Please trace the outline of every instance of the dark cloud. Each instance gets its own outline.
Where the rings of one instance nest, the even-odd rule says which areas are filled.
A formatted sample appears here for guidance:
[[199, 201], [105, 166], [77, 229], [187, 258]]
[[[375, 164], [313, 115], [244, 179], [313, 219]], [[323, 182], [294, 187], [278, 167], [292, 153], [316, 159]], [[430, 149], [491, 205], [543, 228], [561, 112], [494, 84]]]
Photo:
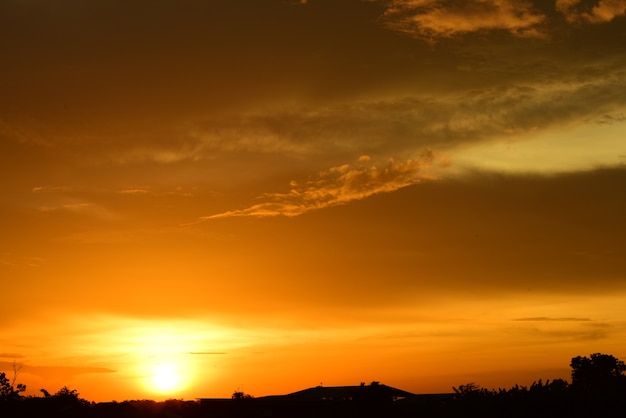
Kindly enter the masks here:
[[[10, 41], [7, 64], [1, 70], [5, 85], [0, 134], [17, 142], [41, 145], [43, 162], [82, 169], [87, 166], [113, 164], [136, 165], [154, 162], [161, 164], [219, 161], [224, 157], [279, 154], [310, 161], [312, 171], [365, 154], [378, 158], [397, 157], [407, 159], [424, 147], [501, 139], [504, 131], [518, 132], [621, 114], [625, 56], [619, 40], [624, 34], [615, 18], [600, 25], [562, 25], [552, 21], [559, 15], [554, 6], [524, 0], [456, 2], [425, 0], [381, 2], [309, 2], [304, 8], [280, 1], [264, 3], [241, 1], [210, 3], [189, 0], [180, 4], [128, 5], [122, 15], [107, 2], [69, 2], [61, 9], [41, 3], [30, 16], [21, 2], [3, 2], [3, 34]], [[382, 21], [391, 24], [401, 17], [428, 19], [430, 31], [455, 36], [432, 47], [389, 31], [377, 20], [388, 10]], [[547, 18], [556, 28], [549, 39], [518, 38], [540, 29]], [[515, 34], [512, 38], [475, 33], [496, 29]], [[599, 10], [609, 8], [609, 2], [598, 2]], [[38, 31], [20, 31], [32, 24]]]
[[607, 69], [595, 77], [588, 76], [581, 80], [566, 76], [559, 81], [528, 80], [517, 85], [489, 87], [440, 96], [431, 95], [407, 96], [393, 99], [359, 102], [328, 107], [301, 109], [297, 111], [275, 110], [271, 113], [244, 114], [208, 120], [194, 129], [193, 136], [197, 142], [196, 153], [182, 158], [206, 159], [212, 155], [245, 152], [264, 154], [282, 154], [323, 160], [334, 155], [349, 154], [369, 154], [379, 158], [413, 154], [426, 147], [451, 148], [460, 145], [506, 139], [512, 134], [527, 135], [538, 129], [543, 130], [559, 127], [580, 125], [597, 119], [606, 123], [619, 122], [619, 118], [605, 113], [626, 106], [626, 100], [619, 92], [626, 88], [622, 67]]

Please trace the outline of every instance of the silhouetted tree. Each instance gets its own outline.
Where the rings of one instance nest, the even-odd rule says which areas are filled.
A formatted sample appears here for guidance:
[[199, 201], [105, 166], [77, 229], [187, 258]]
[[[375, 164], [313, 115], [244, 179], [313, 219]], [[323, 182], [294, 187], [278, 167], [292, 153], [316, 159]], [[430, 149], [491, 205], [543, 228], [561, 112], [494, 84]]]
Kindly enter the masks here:
[[253, 397], [252, 395], [248, 394], [246, 394], [242, 391], [235, 391], [231, 396], [233, 400], [237, 400], [252, 399]]
[[60, 405], [77, 407], [89, 405], [91, 403], [84, 399], [80, 398], [79, 393], [76, 389], [71, 389], [65, 386], [60, 389], [53, 395], [48, 399], [52, 399], [56, 404]]
[[460, 385], [459, 387], [453, 387], [453, 391], [455, 392], [457, 399], [464, 398], [470, 398], [485, 397], [494, 394], [494, 392], [489, 390], [485, 388], [482, 388], [478, 385], [472, 382], [473, 383], [468, 383], [464, 385]]
[[23, 384], [14, 384], [15, 378], [12, 382], [6, 377], [6, 373], [0, 371], [0, 401], [15, 400], [21, 397], [20, 393], [26, 390], [26, 386]]
[[14, 389], [16, 388], [16, 384], [19, 372], [20, 372], [23, 366], [22, 364], [18, 364], [15, 360], [12, 365], [13, 373], [13, 377], [11, 381], [11, 385]]
[[64, 386], [56, 392], [54, 396], [60, 398], [74, 399], [78, 399], [79, 395], [78, 391], [75, 389], [70, 389], [69, 387], [65, 386]]
[[598, 391], [599, 390], [606, 390], [619, 384], [623, 384], [625, 378], [623, 374], [626, 369], [625, 363], [611, 355], [599, 353], [595, 353], [587, 357], [579, 356], [572, 358], [570, 365], [572, 369], [572, 386], [577, 389]]

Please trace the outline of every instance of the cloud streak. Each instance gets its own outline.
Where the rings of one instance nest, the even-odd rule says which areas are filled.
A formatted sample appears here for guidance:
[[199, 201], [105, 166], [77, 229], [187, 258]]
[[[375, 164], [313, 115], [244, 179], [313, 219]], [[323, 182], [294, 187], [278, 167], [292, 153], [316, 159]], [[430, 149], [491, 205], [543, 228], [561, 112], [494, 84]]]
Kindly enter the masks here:
[[[425, 39], [446, 38], [474, 32], [499, 30], [507, 32], [516, 37], [528, 37], [543, 38], [548, 36], [550, 30], [546, 24], [551, 17], [536, 9], [529, 0], [470, 0], [461, 2], [453, 0], [392, 0], [383, 16], [384, 24], [391, 29]], [[566, 18], [567, 22], [576, 24], [585, 23], [597, 24], [610, 22], [617, 17], [626, 15], [626, 0], [601, 0], [591, 7], [586, 1], [576, 0], [555, 0], [554, 9]]]
[[200, 218], [203, 221], [220, 218], [239, 217], [261, 217], [284, 216], [291, 217], [301, 215], [311, 211], [344, 204], [353, 201], [360, 200], [379, 193], [391, 192], [410, 185], [418, 183], [425, 179], [433, 179], [437, 177], [433, 169], [437, 165], [444, 168], [447, 163], [441, 160], [437, 162], [434, 152], [427, 150], [420, 159], [401, 161], [389, 160], [386, 165], [380, 166], [374, 163], [369, 156], [361, 156], [355, 165], [345, 164], [320, 172], [318, 176], [303, 183], [291, 182], [292, 187], [288, 193], [273, 193], [262, 196], [263, 202], [244, 209], [228, 211]]
[[15, 359], [20, 358], [24, 358], [25, 356], [21, 354], [15, 353], [0, 353], [0, 358], [11, 358]]
[[[620, 122], [621, 118], [604, 115], [621, 115], [620, 110], [626, 107], [626, 101], [619, 91], [626, 87], [623, 70], [607, 63], [599, 75], [576, 74], [556, 80], [520, 80], [517, 84], [469, 90], [447, 95], [409, 94], [403, 97], [389, 98], [290, 112], [286, 109], [279, 109], [263, 114], [240, 115], [232, 119], [208, 120], [199, 125], [193, 134], [199, 144], [197, 159], [208, 159], [211, 155], [241, 152], [264, 154], [278, 154], [307, 157], [335, 152], [360, 152], [380, 158], [390, 155], [400, 155], [428, 147], [449, 147], [510, 137], [511, 133], [520, 134], [562, 125], [586, 123], [590, 120], [600, 119], [604, 122]], [[231, 131], [229, 126], [238, 127]]]
[[473, 0], [461, 2], [450, 0], [394, 0], [384, 15], [387, 26], [392, 29], [425, 38], [445, 37], [485, 30], [503, 30], [519, 37], [541, 37], [541, 33], [537, 30], [537, 26], [544, 21], [545, 16], [535, 11], [530, 3], [525, 0]]
[[514, 321], [531, 322], [586, 322], [592, 320], [589, 318], [567, 317], [527, 317], [523, 318], [518, 318]]

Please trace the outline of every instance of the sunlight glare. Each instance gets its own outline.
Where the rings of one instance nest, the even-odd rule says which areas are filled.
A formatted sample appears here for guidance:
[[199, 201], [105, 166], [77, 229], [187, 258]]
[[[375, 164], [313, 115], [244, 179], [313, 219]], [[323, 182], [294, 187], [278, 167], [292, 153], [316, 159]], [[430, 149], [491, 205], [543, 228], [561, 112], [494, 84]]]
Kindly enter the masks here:
[[159, 392], [170, 392], [176, 388], [179, 385], [181, 378], [180, 374], [175, 365], [171, 364], [162, 363], [157, 365], [153, 368], [152, 379], [152, 383], [155, 390]]
[[184, 361], [183, 356], [169, 355], [153, 357], [148, 363], [143, 364], [144, 375], [143, 384], [146, 389], [153, 393], [167, 395], [181, 392], [188, 387], [193, 379], [193, 375], [191, 365]]

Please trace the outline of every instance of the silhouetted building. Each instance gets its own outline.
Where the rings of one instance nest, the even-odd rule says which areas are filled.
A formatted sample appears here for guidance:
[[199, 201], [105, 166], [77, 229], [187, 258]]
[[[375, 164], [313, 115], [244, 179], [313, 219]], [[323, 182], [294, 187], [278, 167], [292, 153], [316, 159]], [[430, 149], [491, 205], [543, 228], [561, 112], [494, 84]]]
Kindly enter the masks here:
[[[375, 397], [381, 399], [392, 401], [403, 399], [415, 396], [415, 394], [392, 387], [382, 384], [375, 383], [370, 385], [350, 386], [319, 386], [306, 389], [282, 396], [283, 397], [294, 400], [319, 400], [340, 401], [357, 400]], [[281, 396], [274, 396], [275, 400]]]
[[358, 386], [318, 386], [283, 395], [274, 395], [248, 399], [241, 402], [227, 400], [209, 399], [200, 399], [199, 401], [213, 410], [219, 410], [224, 411], [225, 406], [232, 405], [232, 410], [237, 416], [241, 411], [242, 415], [279, 418], [285, 417], [304, 416], [312, 418], [354, 417], [385, 416], [377, 412], [387, 409], [401, 401], [420, 397], [418, 395], [385, 385], [374, 382], [369, 385], [362, 384]]

